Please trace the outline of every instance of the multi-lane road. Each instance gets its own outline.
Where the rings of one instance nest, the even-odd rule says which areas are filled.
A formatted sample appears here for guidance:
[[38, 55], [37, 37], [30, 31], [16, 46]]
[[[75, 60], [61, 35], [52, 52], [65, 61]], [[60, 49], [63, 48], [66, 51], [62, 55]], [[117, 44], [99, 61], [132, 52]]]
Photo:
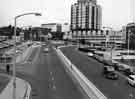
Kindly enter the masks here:
[[[71, 79], [71, 74], [69, 77], [69, 75], [65, 70], [64, 65], [61, 61], [57, 55], [57, 54], [50, 44], [49, 45], [49, 52], [47, 53], [44, 52], [44, 48], [46, 48], [46, 46], [42, 46], [41, 49], [37, 47], [37, 51], [32, 53], [29, 58], [30, 58], [28, 62], [27, 63], [18, 65], [17, 70], [17, 76], [22, 78], [28, 81], [31, 85], [32, 89], [31, 94], [31, 98], [34, 99], [89, 99], [87, 95], [82, 90], [78, 84]], [[110, 80], [103, 77], [102, 72], [103, 68], [103, 64], [100, 63], [94, 59], [89, 57], [85, 54], [79, 51], [78, 51], [76, 47], [64, 47], [60, 49], [71, 61], [74, 65], [76, 65], [79, 70], [99, 89], [108, 99], [135, 99], [135, 88], [131, 87], [127, 82], [125, 76], [124, 76], [120, 73], [118, 73], [120, 79], [116, 80]]]
[[75, 48], [77, 47], [64, 47], [66, 48], [61, 48], [62, 52], [67, 56], [72, 63], [76, 65], [79, 70], [92, 82], [93, 82], [93, 83], [104, 95], [110, 99], [135, 99], [135, 88], [131, 87], [127, 82], [125, 76], [119, 73], [118, 72], [119, 76], [119, 79], [117, 80], [110, 80], [103, 77], [102, 72], [103, 68], [103, 64], [100, 63], [94, 59], [89, 57], [85, 54], [81, 52], [80, 52]]
[[64, 68], [63, 64], [56, 54], [55, 50], [53, 50], [52, 46], [49, 46], [49, 51], [48, 53], [44, 53], [43, 49], [46, 47], [44, 46], [45, 47], [41, 47], [41, 49], [38, 49], [37, 52], [32, 53], [32, 54], [36, 53], [38, 54], [32, 55], [31, 55], [30, 59], [32, 61], [27, 63], [19, 65], [17, 69], [18, 70], [17, 75], [18, 76], [26, 80], [31, 84], [32, 88], [32, 90], [31, 95], [32, 99], [88, 99], [87, 95], [85, 94], [77, 84], [78, 83], [74, 83], [71, 78], [67, 73]]

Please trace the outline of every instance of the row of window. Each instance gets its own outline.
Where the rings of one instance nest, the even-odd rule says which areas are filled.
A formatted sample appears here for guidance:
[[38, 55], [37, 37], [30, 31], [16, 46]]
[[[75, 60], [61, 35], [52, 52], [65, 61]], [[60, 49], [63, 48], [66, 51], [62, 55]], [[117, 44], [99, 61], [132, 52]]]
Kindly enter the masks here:
[[[91, 40], [98, 41], [96, 40], [101, 41], [106, 41], [106, 38], [92, 38], [89, 36], [82, 36], [84, 37], [80, 36], [72, 36], [72, 38], [80, 38], [78, 39], [84, 38], [82, 39], [86, 38], [90, 40]], [[121, 39], [116, 39], [114, 40], [108, 40], [112, 42], [115, 41], [124, 41]]]
[[[100, 29], [100, 26], [96, 25], [88, 24], [89, 25], [85, 24], [86, 25], [83, 25], [84, 26], [86, 27], [83, 27], [83, 29], [92, 29], [90, 28], [95, 29]], [[76, 29], [81, 28], [82, 30], [82, 26], [81, 22], [80, 24], [79, 22], [76, 26], [76, 24], [72, 24], [71, 26], [71, 30], [74, 29]]]

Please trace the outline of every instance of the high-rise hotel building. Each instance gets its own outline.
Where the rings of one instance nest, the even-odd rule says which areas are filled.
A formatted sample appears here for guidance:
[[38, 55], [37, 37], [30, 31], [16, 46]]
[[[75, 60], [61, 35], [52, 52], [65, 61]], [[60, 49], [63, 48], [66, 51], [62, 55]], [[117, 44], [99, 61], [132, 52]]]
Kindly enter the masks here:
[[73, 37], [87, 36], [86, 35], [88, 34], [89, 36], [92, 32], [93, 31], [97, 31], [101, 29], [102, 21], [102, 10], [100, 5], [97, 5], [97, 1], [95, 0], [78, 0], [77, 3], [73, 4], [71, 7], [71, 30]]

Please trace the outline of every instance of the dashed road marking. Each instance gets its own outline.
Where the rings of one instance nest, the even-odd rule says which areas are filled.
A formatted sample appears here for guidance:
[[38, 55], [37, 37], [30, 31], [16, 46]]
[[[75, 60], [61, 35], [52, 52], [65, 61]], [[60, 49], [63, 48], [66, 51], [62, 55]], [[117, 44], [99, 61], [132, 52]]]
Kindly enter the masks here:
[[130, 92], [129, 97], [133, 98], [134, 97], [132, 93], [131, 94]]
[[49, 73], [52, 74], [52, 72]]
[[52, 81], [54, 81], [54, 77], [52, 77]]
[[54, 84], [53, 86], [53, 90], [56, 90], [56, 86]]

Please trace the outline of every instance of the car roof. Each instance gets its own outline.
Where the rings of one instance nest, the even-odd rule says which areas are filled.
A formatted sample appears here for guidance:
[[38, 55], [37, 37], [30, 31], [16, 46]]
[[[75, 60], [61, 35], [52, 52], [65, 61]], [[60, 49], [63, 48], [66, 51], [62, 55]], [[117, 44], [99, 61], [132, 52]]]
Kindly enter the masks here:
[[112, 68], [114, 67], [111, 65], [106, 65], [103, 67]]
[[129, 76], [135, 79], [135, 75], [131, 75]]
[[107, 68], [108, 70], [112, 69], [110, 70], [114, 70], [114, 67], [113, 67], [109, 65], [108, 66], [104, 66], [104, 68]]

